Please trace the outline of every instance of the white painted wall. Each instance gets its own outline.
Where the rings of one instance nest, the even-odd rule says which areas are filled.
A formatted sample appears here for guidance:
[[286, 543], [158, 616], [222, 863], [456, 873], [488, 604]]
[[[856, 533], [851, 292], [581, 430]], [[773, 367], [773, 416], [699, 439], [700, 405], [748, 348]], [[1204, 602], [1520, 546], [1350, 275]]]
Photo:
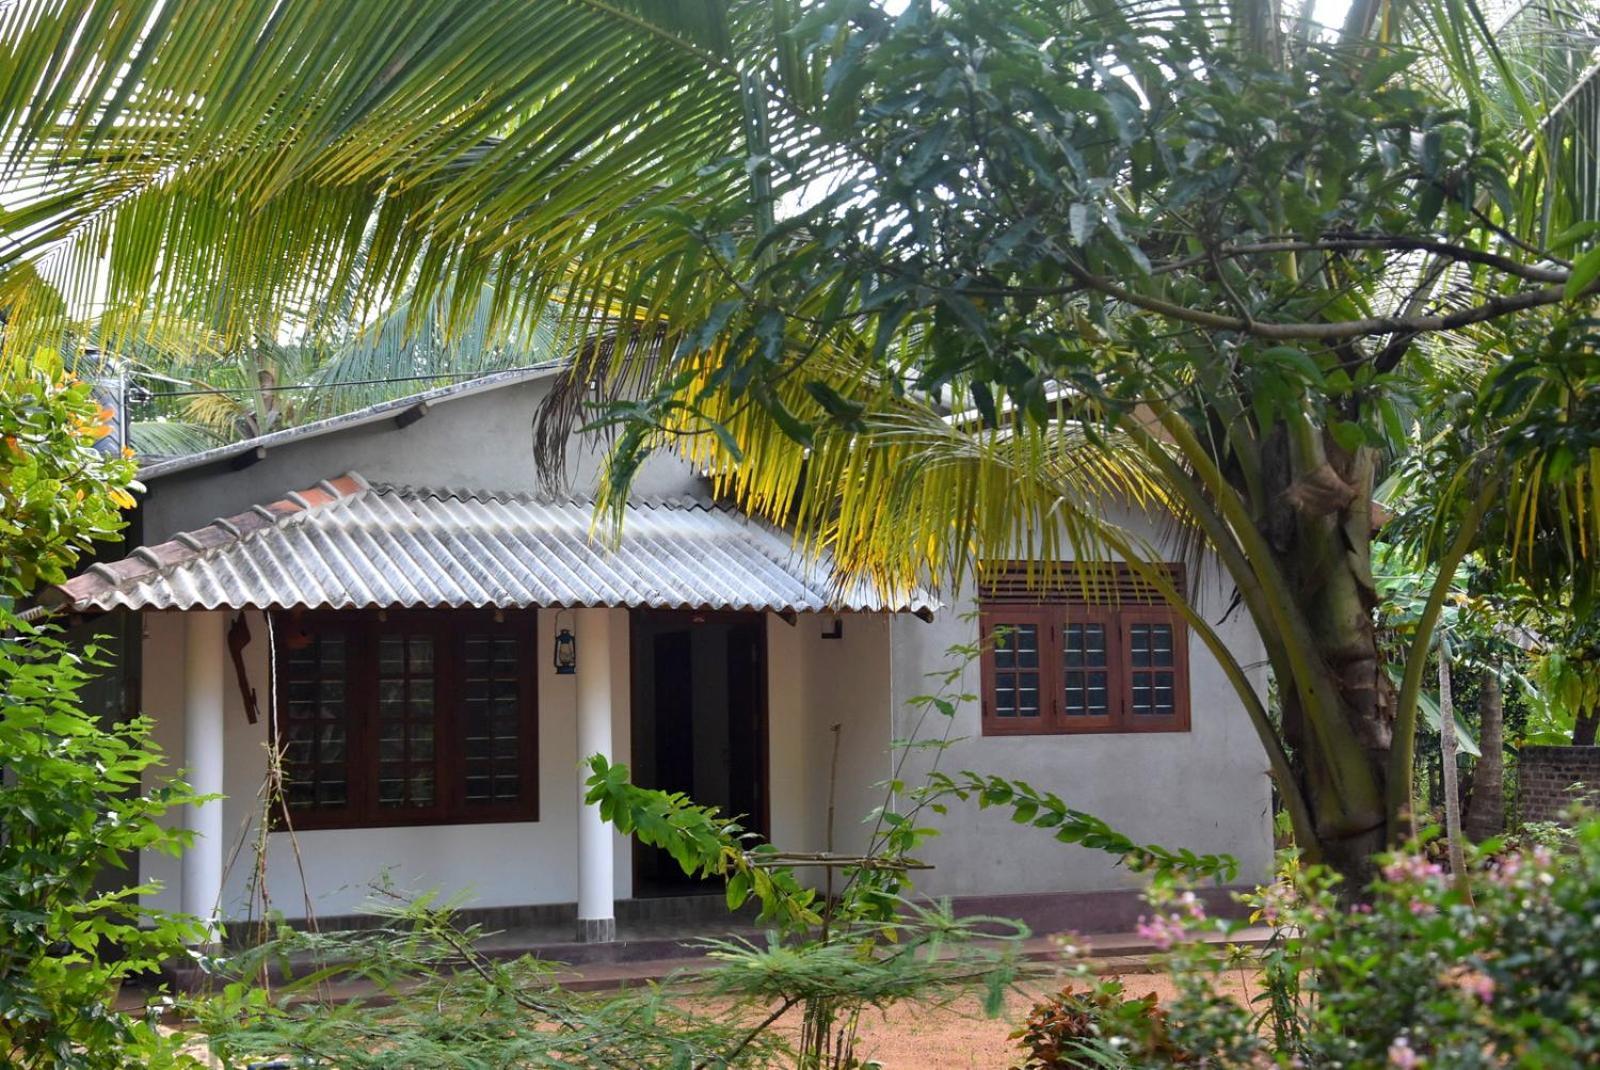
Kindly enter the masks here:
[[[1240, 881], [1265, 879], [1271, 868], [1270, 786], [1265, 754], [1222, 668], [1190, 629], [1191, 731], [1176, 733], [983, 736], [978, 702], [959, 703], [950, 734], [957, 741], [940, 761], [946, 773], [967, 770], [1025, 780], [1040, 790], [1054, 791], [1070, 805], [1104, 819], [1139, 842], [1233, 855], [1240, 861]], [[921, 854], [935, 869], [918, 877], [918, 891], [934, 895], [1093, 891], [1142, 886], [1143, 881], [1104, 853], [1058, 843], [1046, 832], [1014, 825], [1007, 810], [979, 811], [976, 804], [951, 801], [948, 815], [927, 814], [924, 819], [941, 830]], [[975, 595], [970, 586], [957, 593], [932, 625], [904, 616], [893, 621], [895, 735], [912, 737], [917, 713], [906, 700], [939, 691], [941, 684], [926, 675], [962, 664], [948, 653], [953, 646], [978, 642]], [[1218, 630], [1263, 694], [1265, 689], [1264, 650], [1247, 617], [1237, 610]], [[1209, 569], [1199, 608], [1214, 625], [1226, 613], [1230, 589]], [[976, 660], [967, 664], [954, 694], [982, 692]], [[919, 782], [926, 756], [908, 761], [907, 783]], [[943, 730], [935, 713], [922, 729], [924, 739]]]

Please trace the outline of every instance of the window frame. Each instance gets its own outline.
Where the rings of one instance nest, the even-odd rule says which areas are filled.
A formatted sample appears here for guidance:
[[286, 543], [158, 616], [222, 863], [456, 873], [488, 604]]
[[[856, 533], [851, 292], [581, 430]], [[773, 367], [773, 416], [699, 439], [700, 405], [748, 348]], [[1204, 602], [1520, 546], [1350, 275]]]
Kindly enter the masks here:
[[[1052, 719], [1046, 700], [1052, 694], [1048, 652], [1052, 649], [1050, 614], [1045, 607], [1003, 606], [980, 613], [982, 644], [983, 707], [984, 733], [992, 735], [1035, 735], [1049, 730], [1044, 726]], [[1030, 624], [1038, 627], [1040, 714], [1034, 719], [999, 716], [995, 709], [995, 643], [988, 640], [995, 629]]]
[[[1187, 626], [1180, 613], [1172, 607], [1142, 605], [1123, 607], [1117, 611], [1121, 658], [1119, 662], [1121, 669], [1122, 709], [1125, 722], [1117, 731], [1133, 733], [1156, 732], [1184, 732], [1190, 729], [1190, 683]], [[1170, 625], [1173, 630], [1173, 714], [1167, 718], [1133, 714], [1132, 692], [1134, 669], [1131, 663], [1131, 627], [1140, 624]]]
[[[1052, 690], [1052, 722], [1054, 731], [1064, 734], [1092, 734], [1118, 731], [1119, 712], [1124, 708], [1125, 685], [1122, 660], [1118, 656], [1121, 649], [1121, 630], [1115, 613], [1103, 607], [1087, 606], [1052, 606], [1050, 615], [1055, 618], [1052, 623], [1053, 664], [1056, 675]], [[1100, 624], [1105, 630], [1107, 650], [1107, 712], [1104, 716], [1070, 715], [1065, 710], [1065, 654], [1066, 628], [1074, 624]]]
[[[1123, 565], [1062, 562], [1052, 565], [1034, 564], [1034, 579], [1043, 570], [1047, 584], [1033, 584], [1029, 602], [1019, 598], [1015, 575], [1029, 567], [1025, 562], [991, 566], [992, 572], [1012, 582], [996, 585], [1004, 591], [991, 598], [980, 584], [979, 605], [981, 730], [984, 736], [1132, 734], [1187, 732], [1191, 730], [1191, 683], [1188, 628], [1182, 613], [1151, 592], [1128, 588], [1131, 572]], [[1041, 698], [1041, 714], [1037, 721], [1019, 725], [1014, 718], [998, 716], [995, 709], [995, 671], [992, 631], [1011, 623], [1037, 623], [1041, 630], [1041, 646], [1050, 652], [1041, 656], [1040, 685], [1048, 700]], [[1065, 711], [1065, 638], [1068, 625], [1096, 623], [1106, 626], [1109, 711], [1105, 716], [1068, 715]], [[1174, 713], [1166, 717], [1135, 716], [1132, 711], [1131, 627], [1138, 624], [1161, 624], [1173, 628]], [[1091, 602], [1084, 596], [1113, 576], [1115, 590]], [[1165, 565], [1181, 589], [1184, 574], [1180, 565]], [[1093, 569], [1101, 574], [1085, 582], [1080, 569]]]
[[[335, 808], [290, 808], [285, 796], [274, 809], [275, 825], [299, 830], [366, 829], [538, 821], [540, 796], [536, 610], [461, 609], [309, 610], [271, 612], [275, 657], [268, 739], [276, 751], [279, 733], [278, 683], [288, 681], [289, 630], [339, 629], [345, 633], [346, 805]], [[379, 805], [378, 639], [393, 634], [428, 635], [433, 641], [434, 677], [434, 803], [425, 807], [386, 808]], [[484, 633], [513, 636], [518, 642], [518, 779], [526, 789], [518, 800], [473, 804], [465, 800], [466, 765], [464, 734], [467, 718], [464, 681], [467, 637]]]

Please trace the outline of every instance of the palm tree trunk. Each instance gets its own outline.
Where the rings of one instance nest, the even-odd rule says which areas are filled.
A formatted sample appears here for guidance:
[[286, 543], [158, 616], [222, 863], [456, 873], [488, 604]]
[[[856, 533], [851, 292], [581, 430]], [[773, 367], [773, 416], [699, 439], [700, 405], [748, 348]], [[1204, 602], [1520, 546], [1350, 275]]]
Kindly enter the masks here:
[[1370, 567], [1372, 459], [1369, 451], [1330, 450], [1320, 434], [1303, 435], [1297, 443], [1293, 432], [1264, 449], [1263, 476], [1271, 502], [1262, 528], [1305, 620], [1312, 656], [1304, 659], [1298, 673], [1322, 678], [1316, 690], [1328, 697], [1313, 711], [1298, 701], [1285, 701], [1284, 731], [1300, 763], [1305, 786], [1317, 816], [1319, 845], [1323, 860], [1344, 875], [1350, 889], [1362, 889], [1376, 873], [1372, 857], [1394, 838], [1383, 804], [1392, 739], [1392, 689], [1383, 670], [1372, 613], [1377, 598]]
[[1497, 836], [1505, 831], [1503, 730], [1504, 726], [1503, 696], [1496, 667], [1492, 667], [1483, 675], [1479, 701], [1481, 755], [1472, 775], [1470, 799], [1464, 822], [1465, 833], [1476, 842]]

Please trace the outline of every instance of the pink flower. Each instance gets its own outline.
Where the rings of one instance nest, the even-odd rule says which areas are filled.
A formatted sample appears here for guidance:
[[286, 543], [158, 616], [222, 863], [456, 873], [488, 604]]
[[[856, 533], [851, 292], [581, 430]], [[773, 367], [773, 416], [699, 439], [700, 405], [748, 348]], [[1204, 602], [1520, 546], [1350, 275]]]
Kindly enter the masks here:
[[1136, 929], [1137, 935], [1150, 943], [1161, 951], [1169, 950], [1186, 935], [1183, 923], [1177, 916], [1157, 915], [1153, 917], [1141, 917]]
[[1417, 917], [1426, 917], [1431, 916], [1436, 913], [1436, 908], [1432, 903], [1413, 897], [1409, 902], [1408, 907], [1411, 913]]
[[1441, 876], [1443, 871], [1440, 865], [1415, 855], [1402, 855], [1396, 857], [1382, 868], [1382, 873], [1385, 879], [1392, 883], [1411, 881], [1424, 881]]
[[1289, 911], [1293, 908], [1297, 901], [1296, 890], [1292, 884], [1286, 881], [1278, 881], [1261, 890], [1261, 903], [1260, 916], [1270, 925], [1278, 925]]
[[1422, 1065], [1422, 1058], [1411, 1048], [1407, 1038], [1402, 1036], [1395, 1039], [1388, 1049], [1388, 1061], [1390, 1066], [1402, 1070], [1412, 1070]]
[[1494, 980], [1486, 975], [1476, 975], [1469, 981], [1469, 989], [1484, 1003], [1491, 1003], [1494, 997], [1496, 988]]

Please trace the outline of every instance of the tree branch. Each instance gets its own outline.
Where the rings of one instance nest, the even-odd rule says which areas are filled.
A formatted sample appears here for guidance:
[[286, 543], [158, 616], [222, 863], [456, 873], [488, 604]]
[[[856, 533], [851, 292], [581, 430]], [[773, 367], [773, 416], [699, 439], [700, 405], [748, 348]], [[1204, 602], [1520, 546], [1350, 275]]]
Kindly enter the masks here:
[[1166, 274], [1205, 263], [1214, 257], [1235, 258], [1244, 256], [1321, 251], [1367, 251], [1426, 252], [1452, 260], [1483, 265], [1529, 281], [1545, 283], [1564, 283], [1569, 273], [1559, 268], [1546, 268], [1525, 264], [1511, 258], [1442, 241], [1398, 235], [1353, 235], [1312, 240], [1282, 240], [1240, 244], [1223, 244], [1205, 253], [1153, 267], [1151, 275]]
[[[1564, 299], [1563, 286], [1557, 285], [1490, 298], [1482, 303], [1447, 315], [1374, 317], [1324, 323], [1263, 323], [1191, 308], [1141, 294], [1089, 272], [1068, 260], [1065, 267], [1084, 287], [1155, 314], [1214, 330], [1230, 331], [1271, 340], [1300, 340], [1333, 341], [1382, 335], [1431, 333], [1451, 330], [1533, 308], [1557, 304]], [[1586, 298], [1600, 291], [1600, 281], [1583, 291]]]

